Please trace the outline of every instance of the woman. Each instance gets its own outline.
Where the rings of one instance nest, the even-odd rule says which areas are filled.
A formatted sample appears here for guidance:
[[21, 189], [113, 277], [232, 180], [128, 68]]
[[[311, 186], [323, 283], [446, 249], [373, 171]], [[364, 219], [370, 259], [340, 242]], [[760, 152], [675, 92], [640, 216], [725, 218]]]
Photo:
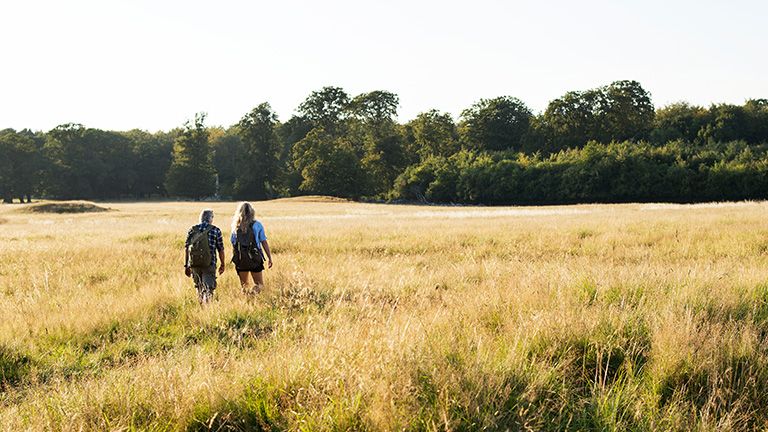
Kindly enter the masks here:
[[[239, 277], [243, 291], [249, 293], [258, 293], [264, 286], [262, 272], [264, 268], [264, 252], [268, 258], [267, 267], [271, 268], [273, 264], [269, 247], [263, 225], [255, 219], [255, 210], [249, 202], [241, 202], [233, 215], [231, 241], [234, 250], [232, 259]], [[249, 272], [255, 284], [251, 290], [247, 289]]]

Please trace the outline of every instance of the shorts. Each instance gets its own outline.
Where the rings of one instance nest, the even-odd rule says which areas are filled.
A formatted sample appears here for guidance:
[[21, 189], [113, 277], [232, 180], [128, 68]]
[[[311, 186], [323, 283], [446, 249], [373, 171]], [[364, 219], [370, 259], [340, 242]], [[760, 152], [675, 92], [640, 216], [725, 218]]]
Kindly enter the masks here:
[[256, 272], [256, 273], [260, 272], [264, 270], [264, 263], [263, 261], [259, 261], [254, 267], [250, 268], [240, 268], [236, 267], [236, 270], [238, 273], [243, 272]]

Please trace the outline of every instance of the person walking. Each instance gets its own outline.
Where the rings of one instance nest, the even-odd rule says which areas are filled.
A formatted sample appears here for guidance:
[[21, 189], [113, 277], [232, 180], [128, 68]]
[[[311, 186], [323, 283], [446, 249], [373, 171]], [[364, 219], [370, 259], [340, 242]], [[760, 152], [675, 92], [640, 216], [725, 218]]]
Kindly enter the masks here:
[[[262, 271], [264, 270], [264, 253], [267, 258], [267, 268], [272, 268], [273, 263], [269, 246], [263, 225], [255, 219], [255, 212], [253, 206], [247, 202], [241, 202], [236, 209], [232, 221], [232, 232], [230, 240], [233, 246], [233, 262], [240, 280], [242, 291], [248, 294], [260, 292], [264, 286]], [[255, 286], [249, 288], [249, 273]]]
[[206, 304], [211, 300], [216, 287], [216, 275], [217, 253], [220, 260], [218, 273], [223, 274], [225, 267], [225, 256], [222, 233], [220, 229], [212, 224], [214, 216], [213, 209], [204, 209], [200, 215], [200, 224], [192, 226], [189, 230], [185, 244], [185, 275], [193, 278], [200, 304]]

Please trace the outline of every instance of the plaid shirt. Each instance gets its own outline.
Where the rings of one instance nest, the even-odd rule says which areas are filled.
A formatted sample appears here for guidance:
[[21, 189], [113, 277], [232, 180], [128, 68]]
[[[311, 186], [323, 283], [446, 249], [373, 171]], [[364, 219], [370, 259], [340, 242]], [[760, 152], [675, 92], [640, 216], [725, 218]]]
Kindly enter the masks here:
[[[212, 259], [212, 266], [215, 267], [217, 262], [217, 256], [216, 251], [223, 251], [224, 249], [222, 233], [218, 227], [212, 226], [211, 230], [208, 233], [208, 238]], [[197, 232], [202, 232], [211, 225], [206, 222], [190, 227], [185, 244], [185, 248], [189, 247], [193, 235]]]

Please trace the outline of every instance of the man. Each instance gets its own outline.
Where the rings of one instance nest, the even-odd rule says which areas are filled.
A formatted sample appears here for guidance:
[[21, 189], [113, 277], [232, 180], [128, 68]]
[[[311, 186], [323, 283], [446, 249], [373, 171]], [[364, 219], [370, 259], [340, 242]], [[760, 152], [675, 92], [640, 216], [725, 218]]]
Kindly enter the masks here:
[[221, 230], [212, 224], [214, 215], [212, 209], [204, 209], [200, 215], [200, 224], [190, 227], [185, 244], [185, 276], [192, 276], [198, 296], [198, 300], [202, 304], [208, 303], [212, 297], [216, 286], [216, 274], [217, 252], [220, 260], [219, 275], [225, 271], [225, 259], [223, 241]]

